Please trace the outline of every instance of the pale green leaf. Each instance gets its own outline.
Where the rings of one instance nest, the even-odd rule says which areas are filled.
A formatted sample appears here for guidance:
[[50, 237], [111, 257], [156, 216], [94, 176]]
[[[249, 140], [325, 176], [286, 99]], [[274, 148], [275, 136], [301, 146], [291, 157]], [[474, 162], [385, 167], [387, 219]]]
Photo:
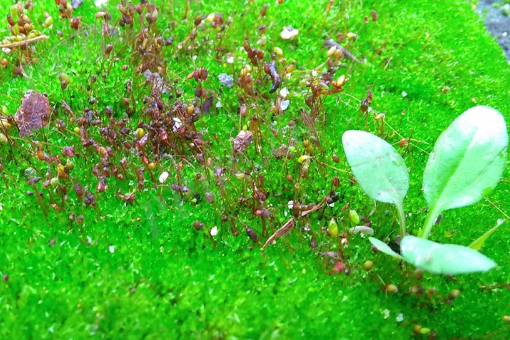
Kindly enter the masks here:
[[401, 254], [404, 259], [417, 267], [430, 272], [440, 274], [448, 274], [453, 275], [458, 274], [487, 271], [496, 266], [495, 262], [482, 254], [470, 248], [458, 245], [446, 244], [441, 244], [428, 240], [412, 236], [405, 236], [401, 242]]
[[439, 137], [429, 157], [424, 174], [423, 185], [425, 197], [431, 209], [437, 214], [445, 210], [468, 205], [475, 203], [490, 192], [498, 183], [504, 170], [507, 154], [508, 138], [506, 126], [503, 116], [497, 111], [488, 107], [478, 106], [466, 111], [456, 119], [452, 123]]
[[489, 230], [476, 240], [468, 247], [470, 248], [479, 251], [482, 247], [489, 236], [496, 231], [499, 226], [505, 222], [505, 220], [503, 219], [498, 219], [496, 226], [495, 226]]
[[343, 133], [342, 140], [348, 162], [357, 181], [365, 193], [373, 199], [386, 203], [391, 203], [401, 206], [409, 187], [409, 175], [404, 161], [395, 148], [379, 137], [363, 131], [350, 130]]
[[380, 251], [388, 255], [392, 256], [396, 258], [403, 259], [401, 255], [400, 255], [394, 251], [385, 243], [375, 238], [371, 237], [369, 237], [369, 241]]

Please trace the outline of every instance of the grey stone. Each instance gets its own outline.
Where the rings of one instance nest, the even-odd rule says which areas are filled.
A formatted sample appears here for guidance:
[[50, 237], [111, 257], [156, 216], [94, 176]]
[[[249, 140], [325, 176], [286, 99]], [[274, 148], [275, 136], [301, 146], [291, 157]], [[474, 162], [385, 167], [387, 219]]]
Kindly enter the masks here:
[[234, 79], [230, 76], [227, 74], [223, 73], [219, 75], [218, 78], [223, 86], [225, 86], [231, 88], [234, 86]]

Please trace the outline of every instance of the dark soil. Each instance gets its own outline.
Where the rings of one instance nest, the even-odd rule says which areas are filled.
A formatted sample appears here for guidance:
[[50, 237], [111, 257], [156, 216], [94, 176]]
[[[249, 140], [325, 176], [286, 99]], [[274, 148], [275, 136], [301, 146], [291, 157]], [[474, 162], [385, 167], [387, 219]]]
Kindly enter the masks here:
[[493, 3], [501, 2], [502, 1], [488, 0], [480, 0], [476, 8], [476, 10], [482, 17], [488, 30], [493, 36], [497, 38], [498, 42], [502, 47], [506, 56], [510, 61], [510, 16], [506, 16], [503, 14], [502, 7], [496, 9], [493, 5]]

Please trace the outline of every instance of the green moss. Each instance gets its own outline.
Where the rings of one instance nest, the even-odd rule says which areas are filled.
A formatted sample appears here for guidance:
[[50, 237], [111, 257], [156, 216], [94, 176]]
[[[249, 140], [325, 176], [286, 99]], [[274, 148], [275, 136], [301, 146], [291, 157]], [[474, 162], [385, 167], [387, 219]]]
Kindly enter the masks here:
[[[188, 105], [194, 101], [197, 81], [184, 79], [197, 67], [206, 67], [210, 76], [203, 86], [216, 94], [212, 111], [195, 123], [210, 148], [211, 165], [208, 169], [194, 160], [188, 142], [177, 140], [183, 153], [166, 150], [173, 158], [161, 158], [152, 174], [144, 170], [144, 189], [137, 189], [136, 170], [145, 165], [138, 154], [115, 148], [111, 161], [119, 167], [123, 156], [130, 162], [122, 180], [108, 179], [108, 190], [96, 195], [96, 207], [86, 207], [72, 189], [77, 182], [95, 192], [98, 181], [91, 169], [101, 160], [94, 148], [83, 148], [78, 134], [72, 132], [77, 125], [59, 104], [65, 100], [78, 118], [91, 106], [105, 125], [109, 122], [102, 112], [111, 105], [116, 119], [124, 118], [123, 98], [132, 99], [125, 85], [130, 78], [137, 109], [127, 125], [134, 130], [139, 122], [149, 123], [143, 98], [152, 92], [136, 69], [141, 65], [131, 42], [141, 29], [136, 18], [134, 29], [121, 28], [118, 36], [102, 38], [92, 1], [87, 1], [74, 13], [84, 24], [80, 32], [73, 31], [53, 3], [35, 2], [31, 20], [41, 28], [45, 11], [55, 19], [54, 28], [41, 30], [51, 38], [35, 44], [38, 61], [23, 67], [27, 77], [14, 76], [15, 55], [7, 56], [10, 63], [2, 72], [1, 103], [14, 115], [26, 90], [33, 89], [47, 94], [53, 110], [49, 125], [31, 138], [45, 143], [45, 153], [63, 158], [60, 147], [74, 145], [78, 153], [69, 179], [61, 180], [69, 191], [67, 201], [54, 189], [42, 189], [42, 181], [36, 184], [43, 198], [28, 194], [24, 171], [32, 166], [42, 178], [47, 171], [55, 175], [57, 167], [36, 159], [36, 147], [11, 129], [12, 145], [1, 143], [0, 218], [0, 273], [10, 276], [0, 286], [0, 337], [16, 338], [220, 338], [270, 338], [409, 339], [416, 324], [437, 331], [440, 338], [508, 337], [509, 329], [500, 319], [507, 314], [510, 237], [504, 224], [486, 243], [482, 251], [500, 265], [489, 273], [451, 278], [426, 274], [420, 284], [412, 276], [413, 268], [371, 251], [368, 240], [349, 235], [348, 247], [343, 247], [343, 260], [350, 272], [328, 275], [337, 262], [320, 253], [340, 251], [340, 240], [328, 236], [323, 229], [334, 216], [342, 232], [349, 226], [349, 209], [369, 217], [380, 240], [398, 231], [397, 213], [390, 205], [374, 204], [352, 183], [339, 138], [346, 129], [365, 129], [365, 119], [358, 109], [369, 88], [373, 93], [372, 112], [385, 114], [384, 132], [371, 113], [367, 121], [369, 130], [385, 137], [391, 144], [409, 136], [424, 143], [414, 143], [404, 157], [411, 170], [411, 186], [405, 204], [409, 231], [416, 234], [426, 215], [426, 203], [420, 189], [424, 165], [437, 138], [456, 116], [476, 104], [490, 105], [510, 119], [508, 98], [510, 71], [502, 52], [467, 2], [447, 1], [384, 1], [342, 1], [326, 11], [327, 2], [300, 1], [271, 2], [264, 18], [259, 15], [263, 2], [192, 2], [185, 21], [185, 1], [161, 2], [157, 34], [175, 37], [172, 45], [162, 49], [163, 72], [169, 85], [184, 92], [179, 100]], [[299, 82], [314, 69], [319, 75], [327, 70], [324, 40], [352, 32], [359, 36], [355, 42], [346, 39], [344, 46], [363, 63], [346, 62], [334, 77], [344, 74], [349, 79], [342, 94], [323, 97], [316, 127], [322, 151], [315, 144], [308, 179], [301, 178], [297, 157], [287, 160], [270, 157], [271, 151], [295, 138], [298, 157], [303, 153], [302, 142], [314, 136], [300, 118], [301, 109], [309, 111]], [[289, 89], [290, 106], [282, 115], [270, 113], [276, 96], [267, 94], [271, 84], [261, 69], [255, 69], [257, 97], [246, 96], [239, 86], [222, 89], [217, 77], [221, 73], [238, 74], [248, 61], [242, 46], [246, 38], [256, 48], [258, 25], [267, 25], [266, 62], [275, 46], [282, 49], [287, 62], [295, 61], [296, 71], [281, 84]], [[333, 176], [340, 176], [339, 202], [297, 220], [294, 230], [261, 253], [263, 226], [250, 205], [240, 206], [239, 196], [254, 196], [249, 181], [238, 181], [235, 173], [265, 174], [266, 206], [273, 214], [266, 227], [274, 232], [291, 217], [288, 200], [298, 200], [304, 204], [318, 203], [330, 192]], [[446, 212], [431, 238], [437, 241], [468, 245], [503, 216], [487, 200], [473, 206]], [[221, 44], [225, 52], [215, 51], [207, 41], [218, 43], [209, 23], [197, 31], [198, 47], [187, 51], [187, 42], [195, 16], [221, 12], [225, 21], [232, 17]], [[262, 152], [257, 152], [253, 142], [235, 163], [232, 159], [232, 140], [244, 124], [249, 126], [255, 113], [261, 121]], [[510, 186], [508, 166], [502, 181], [488, 199], [507, 213]], [[178, 176], [191, 192], [180, 195], [167, 186], [178, 182], [175, 164], [182, 160], [184, 165]], [[226, 167], [225, 193], [224, 198], [214, 180], [214, 167]], [[407, 294], [417, 284], [438, 290], [432, 298]], [[290, 25], [301, 31], [295, 40], [281, 40], [281, 28]], [[90, 135], [102, 145], [109, 146], [97, 127], [89, 127]], [[231, 216], [240, 236], [232, 236], [230, 223], [219, 220], [222, 213]], [[68, 74], [72, 83], [62, 92], [58, 78], [60, 72]], [[133, 206], [116, 196], [119, 189], [122, 195], [136, 191]], [[253, 228], [261, 240], [257, 245], [246, 235], [245, 226]], [[444, 302], [452, 288], [462, 293], [451, 305]], [[398, 294], [385, 294], [383, 284], [396, 284]], [[205, 202], [204, 191], [215, 194], [216, 207]], [[174, 107], [175, 99], [161, 96], [166, 111]], [[156, 180], [164, 170], [171, 174], [164, 186]], [[376, 266], [368, 273], [363, 270], [363, 263], [370, 259]], [[12, 2], [0, 0], [0, 13], [6, 13]], [[247, 116], [239, 118], [239, 104], [247, 103]], [[82, 224], [68, 220], [72, 213], [84, 216]], [[61, 118], [68, 128], [60, 133], [54, 125]], [[121, 13], [110, 3], [113, 25]], [[197, 219], [206, 225], [199, 233], [191, 225]], [[107, 42], [114, 46], [109, 58], [102, 53]], [[212, 241], [206, 232], [215, 226], [220, 230]], [[191, 202], [196, 192], [203, 199], [195, 205]], [[235, 64], [227, 63], [227, 53], [233, 53]], [[341, 156], [340, 164], [332, 161], [333, 152]], [[319, 244], [315, 251], [309, 245], [313, 239]], [[372, 21], [372, 10], [377, 11], [377, 22]], [[199, 171], [207, 180], [195, 180]], [[2, 24], [0, 36], [9, 34]], [[269, 128], [277, 129], [280, 142]], [[294, 130], [287, 128], [292, 119]]]

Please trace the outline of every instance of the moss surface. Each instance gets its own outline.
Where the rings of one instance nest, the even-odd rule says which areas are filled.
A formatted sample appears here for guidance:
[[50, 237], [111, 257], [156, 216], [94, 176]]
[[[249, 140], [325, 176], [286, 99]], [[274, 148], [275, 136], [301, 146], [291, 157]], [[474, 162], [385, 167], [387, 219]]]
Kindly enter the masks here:
[[[443, 338], [509, 338], [510, 329], [501, 317], [510, 314], [510, 255], [510, 234], [505, 224], [488, 241], [482, 251], [500, 265], [488, 273], [450, 277], [426, 274], [420, 282], [413, 277], [414, 268], [373, 252], [367, 239], [342, 233], [350, 227], [348, 213], [351, 208], [371, 221], [377, 238], [391, 240], [398, 231], [397, 213], [391, 205], [373, 203], [353, 184], [341, 145], [341, 134], [348, 129], [367, 129], [395, 144], [412, 134], [411, 152], [400, 149], [410, 169], [411, 185], [405, 203], [409, 232], [416, 234], [426, 215], [426, 203], [420, 188], [426, 159], [440, 133], [462, 112], [477, 104], [492, 106], [510, 118], [510, 70], [501, 50], [466, 1], [335, 1], [328, 12], [328, 1], [297, 1], [271, 2], [262, 17], [263, 1], [190, 1], [165, 1], [159, 4], [158, 20], [150, 28], [148, 47], [156, 36], [175, 39], [159, 53], [138, 54], [135, 43], [148, 22], [134, 14], [134, 27], [123, 26], [115, 36], [101, 36], [102, 19], [94, 19], [98, 10], [90, 0], [72, 14], [81, 17], [82, 28], [74, 30], [53, 2], [33, 1], [33, 12], [26, 11], [34, 25], [50, 39], [34, 43], [33, 62], [22, 66], [25, 76], [15, 75], [20, 49], [4, 56], [9, 64], [1, 70], [0, 97], [7, 114], [14, 115], [28, 89], [47, 94], [52, 111], [48, 126], [22, 139], [14, 126], [8, 130], [9, 143], [0, 143], [0, 249], [0, 273], [5, 276], [0, 286], [0, 338], [71, 338], [230, 338], [411, 339], [418, 324]], [[488, 199], [469, 207], [448, 211], [431, 238], [436, 241], [467, 245], [504, 216], [491, 203], [509, 214], [510, 174], [507, 166], [502, 181]], [[194, 98], [198, 82], [185, 77], [198, 68], [207, 68], [208, 78], [201, 84], [213, 101], [211, 113], [200, 112], [198, 121], [185, 127], [201, 132], [191, 138], [167, 128], [169, 143], [157, 143], [158, 134], [150, 129], [156, 110], [175, 118], [179, 102], [200, 108], [205, 98]], [[319, 96], [315, 102], [318, 145], [311, 128], [302, 121], [301, 110], [312, 111], [305, 101], [312, 91], [304, 84], [319, 82], [327, 67], [326, 39], [338, 40], [342, 33], [342, 45], [362, 63], [343, 58], [334, 79], [344, 74], [348, 80], [341, 93]], [[287, 202], [318, 203], [333, 190], [338, 196], [336, 203], [296, 219], [296, 228], [276, 243], [260, 250], [269, 235], [293, 217]], [[278, 91], [270, 95], [271, 80], [263, 71], [275, 47], [281, 48], [285, 59], [274, 57], [291, 105], [282, 115], [273, 113]], [[251, 66], [255, 92], [249, 96], [237, 83], [233, 88], [222, 87], [217, 76], [224, 72], [236, 78], [247, 63]], [[111, 122], [105, 115], [106, 106], [112, 107], [114, 123], [128, 116], [129, 133], [111, 142], [99, 132]], [[74, 169], [59, 179], [59, 187], [43, 187], [44, 180], [58, 176], [59, 163], [66, 164], [63, 146], [75, 146]], [[196, 16], [222, 12], [225, 28], [217, 31], [204, 19], [194, 42], [191, 38]], [[161, 75], [171, 93], [153, 93], [140, 70], [147, 67]], [[240, 154], [233, 153], [234, 139], [245, 125], [253, 134], [253, 142]], [[252, 65], [242, 47], [245, 39], [265, 54], [258, 67]], [[123, 174], [123, 180], [105, 176], [109, 189], [98, 194], [98, 174], [93, 167]], [[143, 128], [150, 137], [146, 145], [126, 150], [121, 141], [137, 145], [136, 128]], [[78, 196], [73, 187], [79, 183], [94, 195], [95, 208]], [[283, 144], [295, 147], [292, 157], [278, 159], [271, 153]], [[97, 124], [75, 131], [88, 106]], [[366, 120], [359, 106], [370, 88], [374, 95]], [[334, 217], [340, 226], [339, 237], [328, 236], [324, 226]], [[293, 40], [280, 39], [281, 28], [291, 25], [300, 32]], [[433, 297], [408, 293], [414, 285], [437, 290]], [[24, 172], [31, 167], [42, 180], [31, 187]], [[298, 158], [306, 154], [312, 159], [306, 179]], [[110, 2], [111, 25], [119, 26], [120, 11]], [[258, 45], [260, 25], [267, 25], [265, 46]], [[446, 303], [449, 291], [459, 288], [461, 295], [452, 303]], [[331, 273], [340, 257], [349, 272]], [[8, 13], [12, 1], [0, 0], [0, 14]], [[43, 28], [45, 11], [55, 20], [52, 28]], [[95, 141], [90, 147], [81, 146], [80, 132]], [[118, 197], [117, 193], [136, 195], [133, 205]], [[39, 141], [48, 158], [39, 160], [35, 141]], [[399, 287], [396, 294], [387, 294], [383, 288], [390, 283]], [[368, 274], [362, 268], [366, 259], [377, 264]], [[62, 91], [62, 72], [69, 76], [71, 83]], [[157, 180], [163, 171], [170, 173], [164, 185]], [[178, 193], [169, 186], [187, 186], [188, 192]], [[206, 203], [205, 191], [215, 196], [215, 204]], [[282, 71], [291, 64], [296, 66], [289, 78]], [[200, 232], [192, 228], [194, 220], [205, 224]], [[338, 189], [330, 184], [336, 175], [341, 180]], [[113, 148], [106, 161], [102, 147]], [[246, 115], [240, 116], [240, 104], [246, 104]], [[0, 36], [11, 35], [3, 24]], [[110, 55], [103, 53], [108, 44], [113, 45]], [[72, 113], [62, 108], [63, 100], [70, 106]], [[255, 127], [254, 116], [258, 116], [260, 134]], [[341, 158], [338, 164], [332, 160], [333, 152]], [[347, 37], [348, 32], [357, 33], [357, 40]], [[147, 66], [152, 57], [161, 64]], [[272, 217], [260, 218], [266, 208]], [[203, 149], [189, 146], [203, 141]], [[384, 113], [384, 124], [374, 116]], [[208, 236], [215, 225], [218, 235]], [[304, 151], [309, 140], [313, 149]], [[57, 128], [60, 119], [67, 127]], [[238, 237], [231, 235], [234, 224]], [[122, 171], [122, 158], [128, 166]]]

